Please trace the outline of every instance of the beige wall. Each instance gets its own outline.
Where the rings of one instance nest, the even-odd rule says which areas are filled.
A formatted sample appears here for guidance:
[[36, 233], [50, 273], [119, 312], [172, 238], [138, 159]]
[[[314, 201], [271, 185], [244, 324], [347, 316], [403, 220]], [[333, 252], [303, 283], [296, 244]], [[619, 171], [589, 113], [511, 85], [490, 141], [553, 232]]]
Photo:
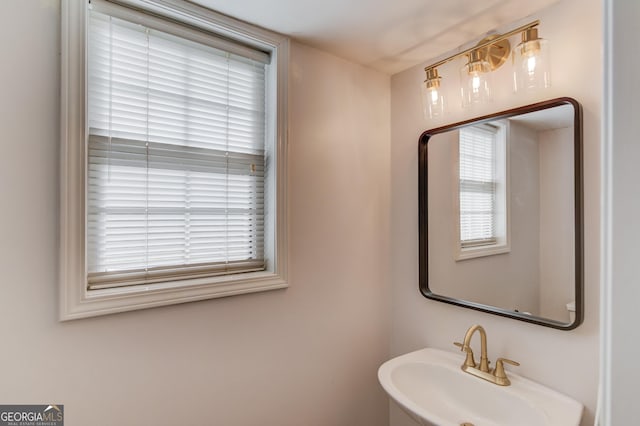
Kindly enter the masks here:
[[[511, 94], [509, 69], [502, 67], [495, 75], [500, 85], [493, 105], [474, 111], [463, 111], [455, 101], [459, 63], [452, 63], [440, 70], [445, 85], [447, 74], [452, 82], [448, 116], [437, 122], [428, 122], [421, 116], [420, 84], [424, 78], [422, 68], [426, 63], [393, 76], [391, 86], [392, 99], [391, 184], [391, 280], [393, 284], [392, 356], [428, 346], [454, 351], [452, 342], [461, 338], [470, 325], [480, 323], [487, 329], [490, 358], [502, 356], [519, 361], [518, 372], [575, 398], [587, 406], [582, 425], [593, 424], [598, 382], [599, 234], [601, 86], [601, 5], [599, 0], [563, 0], [531, 18], [541, 18], [540, 35], [550, 40], [553, 78], [553, 88], [531, 97]], [[562, 331], [521, 322], [429, 300], [418, 293], [417, 182], [417, 142], [421, 131], [466, 118], [559, 96], [572, 96], [582, 104], [584, 116], [585, 222], [585, 322], [576, 330]], [[393, 405], [390, 423], [395, 426], [414, 424]]]
[[251, 426], [256, 425], [327, 426], [388, 425], [387, 399], [376, 380], [377, 367], [388, 357], [389, 327], [388, 253], [389, 233], [389, 77], [294, 43], [291, 54], [289, 154], [290, 238], [290, 289], [60, 323], [57, 319], [58, 170], [59, 8], [58, 0], [0, 1], [0, 40], [4, 57], [0, 77], [3, 83], [0, 111], [3, 150], [0, 160], [0, 185], [3, 198], [0, 226], [0, 268], [3, 272], [0, 289], [0, 403], [64, 403], [68, 426], [122, 424]]

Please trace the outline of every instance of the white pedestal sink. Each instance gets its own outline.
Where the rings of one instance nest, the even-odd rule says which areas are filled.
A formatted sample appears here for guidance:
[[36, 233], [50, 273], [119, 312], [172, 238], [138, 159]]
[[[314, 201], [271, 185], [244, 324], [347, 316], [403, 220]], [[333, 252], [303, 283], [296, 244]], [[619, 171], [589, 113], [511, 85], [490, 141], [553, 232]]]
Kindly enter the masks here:
[[430, 348], [426, 348], [394, 358], [386, 362], [379, 368], [378, 378], [385, 391], [409, 414], [422, 425], [451, 426], [467, 425], [484, 426], [579, 426], [583, 408], [582, 404], [558, 392], [512, 373], [507, 373], [511, 381], [511, 386], [499, 386], [463, 372], [460, 367], [465, 357], [454, 353]]

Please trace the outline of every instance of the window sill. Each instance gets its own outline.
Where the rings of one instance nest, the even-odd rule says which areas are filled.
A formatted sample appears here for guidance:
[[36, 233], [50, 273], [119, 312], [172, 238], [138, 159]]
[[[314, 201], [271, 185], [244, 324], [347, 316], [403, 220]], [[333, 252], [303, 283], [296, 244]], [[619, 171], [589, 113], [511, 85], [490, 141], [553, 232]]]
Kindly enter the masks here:
[[61, 313], [60, 319], [64, 321], [142, 309], [243, 294], [279, 289], [288, 287], [286, 280], [278, 275], [271, 272], [256, 272], [226, 276], [195, 279], [171, 282], [96, 290], [86, 290], [70, 295], [73, 301], [66, 304]]
[[458, 247], [454, 255], [454, 259], [458, 261], [501, 254], [510, 252], [510, 244], [506, 243], [485, 246], [474, 247], [462, 249]]

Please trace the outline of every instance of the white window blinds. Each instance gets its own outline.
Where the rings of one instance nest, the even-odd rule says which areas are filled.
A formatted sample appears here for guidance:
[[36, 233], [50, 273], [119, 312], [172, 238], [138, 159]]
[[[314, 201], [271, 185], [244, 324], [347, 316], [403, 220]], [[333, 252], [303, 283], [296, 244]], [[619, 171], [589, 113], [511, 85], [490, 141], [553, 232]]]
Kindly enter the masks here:
[[460, 239], [462, 248], [484, 245], [496, 244], [496, 230], [496, 139], [497, 129], [492, 126], [484, 126], [474, 126], [462, 128], [459, 134], [459, 167], [460, 221]]
[[205, 44], [102, 13], [94, 9], [90, 12], [88, 58], [87, 270], [89, 288], [103, 288], [260, 270], [264, 269], [265, 105], [265, 66], [262, 51], [252, 55], [236, 54], [249, 49], [240, 45], [233, 53], [212, 46], [230, 44], [225, 40]]

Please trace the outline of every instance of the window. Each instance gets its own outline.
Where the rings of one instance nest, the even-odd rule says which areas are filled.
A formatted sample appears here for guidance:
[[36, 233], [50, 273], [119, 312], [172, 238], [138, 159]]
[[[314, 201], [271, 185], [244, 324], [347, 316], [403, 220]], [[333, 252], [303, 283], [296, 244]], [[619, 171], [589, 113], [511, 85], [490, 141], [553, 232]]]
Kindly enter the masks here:
[[285, 118], [287, 39], [222, 16], [200, 7], [182, 3], [168, 8], [167, 3], [144, 0], [126, 1], [132, 8], [107, 0], [85, 2], [63, 1], [63, 153], [61, 319], [67, 319], [286, 287], [285, 180]]
[[508, 181], [507, 177], [508, 161], [505, 125], [498, 122], [461, 128], [459, 134], [456, 182], [456, 230], [457, 240], [455, 256], [457, 260], [507, 252], [509, 251], [508, 219]]

